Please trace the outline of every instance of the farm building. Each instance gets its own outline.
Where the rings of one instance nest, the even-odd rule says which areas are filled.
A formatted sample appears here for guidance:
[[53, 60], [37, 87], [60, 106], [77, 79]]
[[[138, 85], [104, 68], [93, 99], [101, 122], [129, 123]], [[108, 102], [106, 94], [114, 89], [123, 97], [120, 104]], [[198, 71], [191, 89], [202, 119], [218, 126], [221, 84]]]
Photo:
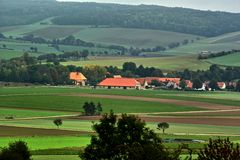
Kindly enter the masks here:
[[87, 78], [81, 73], [79, 72], [71, 72], [69, 76], [71, 80], [73, 80], [75, 85], [85, 86]]
[[145, 88], [145, 87], [150, 86], [153, 81], [158, 81], [159, 83], [163, 83], [176, 86], [179, 86], [180, 82], [180, 78], [169, 78], [153, 77], [147, 77], [143, 78], [136, 78], [136, 80], [140, 82], [141, 86]]
[[130, 88], [139, 89], [141, 88], [141, 84], [136, 79], [132, 78], [107, 78], [105, 79], [97, 85], [100, 87], [106, 87], [110, 89], [111, 88], [122, 88], [126, 89]]

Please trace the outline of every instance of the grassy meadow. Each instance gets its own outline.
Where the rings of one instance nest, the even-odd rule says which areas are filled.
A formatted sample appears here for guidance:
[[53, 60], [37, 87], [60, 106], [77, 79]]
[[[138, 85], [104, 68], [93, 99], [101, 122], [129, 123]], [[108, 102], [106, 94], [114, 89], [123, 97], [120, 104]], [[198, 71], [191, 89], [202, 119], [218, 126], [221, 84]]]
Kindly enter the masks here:
[[237, 53], [236, 53], [224, 56], [213, 58], [206, 60], [209, 62], [213, 64], [216, 64], [226, 66], [238, 66], [239, 68], [240, 64], [240, 52], [239, 52]]

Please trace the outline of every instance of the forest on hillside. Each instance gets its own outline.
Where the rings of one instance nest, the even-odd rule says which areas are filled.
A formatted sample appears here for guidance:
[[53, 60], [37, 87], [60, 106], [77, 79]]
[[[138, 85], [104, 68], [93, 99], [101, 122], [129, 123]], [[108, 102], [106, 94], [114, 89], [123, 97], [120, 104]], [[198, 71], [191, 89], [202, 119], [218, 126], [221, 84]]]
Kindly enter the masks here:
[[223, 12], [200, 11], [191, 9], [177, 8], [173, 8], [158, 6], [154, 6], [142, 5], [136, 6], [112, 4], [84, 3], [62, 2], [58, 2], [54, 0], [10, 0], [12, 1], [4, 0], [0, 0], [0, 26], [7, 26], [29, 24], [48, 18], [53, 17], [51, 22], [61, 25], [91, 25], [95, 27], [98, 27], [102, 25], [110, 27], [140, 28], [147, 29], [162, 30], [193, 34], [210, 37], [232, 32], [239, 31], [240, 25], [240, 14]]

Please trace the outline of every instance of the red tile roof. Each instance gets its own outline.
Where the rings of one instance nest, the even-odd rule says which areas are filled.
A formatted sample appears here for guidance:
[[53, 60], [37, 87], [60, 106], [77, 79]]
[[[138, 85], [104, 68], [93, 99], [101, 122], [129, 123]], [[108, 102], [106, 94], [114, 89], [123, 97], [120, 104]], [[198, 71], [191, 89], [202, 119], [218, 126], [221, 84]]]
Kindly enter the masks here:
[[140, 85], [140, 84], [136, 79], [132, 78], [106, 78], [106, 79], [99, 83], [98, 86], [102, 86], [109, 87], [107, 86], [114, 87], [135, 87]]
[[69, 76], [71, 80], [79, 81], [83, 81], [87, 79], [86, 78], [82, 73], [78, 72], [71, 72]]

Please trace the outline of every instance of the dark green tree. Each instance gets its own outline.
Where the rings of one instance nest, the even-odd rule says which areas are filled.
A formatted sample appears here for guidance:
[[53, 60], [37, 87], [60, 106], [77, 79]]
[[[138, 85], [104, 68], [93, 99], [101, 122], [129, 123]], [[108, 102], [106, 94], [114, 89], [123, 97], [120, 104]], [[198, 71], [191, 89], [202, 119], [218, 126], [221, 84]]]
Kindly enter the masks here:
[[162, 85], [162, 83], [157, 80], [152, 80], [151, 82], [151, 86], [152, 85], [157, 87]]
[[26, 143], [22, 141], [17, 141], [13, 143], [11, 143], [10, 142], [9, 147], [7, 147], [3, 148], [0, 152], [0, 160], [31, 160], [31, 154], [28, 147]]
[[112, 160], [178, 160], [179, 152], [175, 152], [171, 154], [165, 149], [160, 138], [154, 131], [147, 128], [145, 122], [133, 115], [128, 115], [124, 114], [119, 118], [112, 112], [109, 114], [104, 114], [99, 123], [93, 124], [93, 129], [96, 133], [96, 135], [93, 135], [91, 139], [91, 144], [88, 145], [79, 155], [82, 160], [101, 160], [105, 159]]
[[186, 84], [185, 80], [181, 80], [179, 85], [183, 91], [184, 89], [185, 91], [186, 85]]
[[96, 109], [97, 111], [95, 104], [93, 102], [87, 103], [89, 102], [85, 102], [83, 106], [84, 112], [86, 116], [91, 116], [96, 115]]
[[203, 82], [199, 79], [194, 79], [193, 82], [193, 87], [194, 89], [198, 89], [202, 88]]
[[211, 80], [209, 84], [209, 86], [212, 90], [216, 90], [219, 89], [217, 82], [217, 80], [213, 79], [215, 80]]
[[239, 92], [240, 92], [240, 79], [237, 83], [236, 87], [236, 91]]
[[87, 50], [83, 50], [82, 52], [82, 56], [85, 60], [88, 56], [89, 54], [89, 51]]
[[158, 123], [158, 127], [157, 128], [158, 130], [162, 130], [164, 135], [165, 131], [165, 130], [169, 128], [169, 124], [166, 122], [160, 122], [162, 123]]
[[123, 71], [131, 71], [132, 73], [136, 73], [135, 72], [137, 68], [136, 64], [133, 62], [125, 62], [123, 65]]
[[61, 126], [63, 124], [62, 119], [58, 119], [60, 118], [56, 119], [52, 122], [58, 127], [59, 130], [59, 126]]
[[208, 144], [202, 149], [198, 155], [198, 156], [197, 160], [239, 160], [240, 158], [240, 149], [239, 144], [235, 144], [228, 139], [221, 140], [221, 139], [214, 140], [210, 139]]
[[102, 105], [99, 101], [96, 107], [97, 113], [99, 116], [103, 110], [102, 107]]

